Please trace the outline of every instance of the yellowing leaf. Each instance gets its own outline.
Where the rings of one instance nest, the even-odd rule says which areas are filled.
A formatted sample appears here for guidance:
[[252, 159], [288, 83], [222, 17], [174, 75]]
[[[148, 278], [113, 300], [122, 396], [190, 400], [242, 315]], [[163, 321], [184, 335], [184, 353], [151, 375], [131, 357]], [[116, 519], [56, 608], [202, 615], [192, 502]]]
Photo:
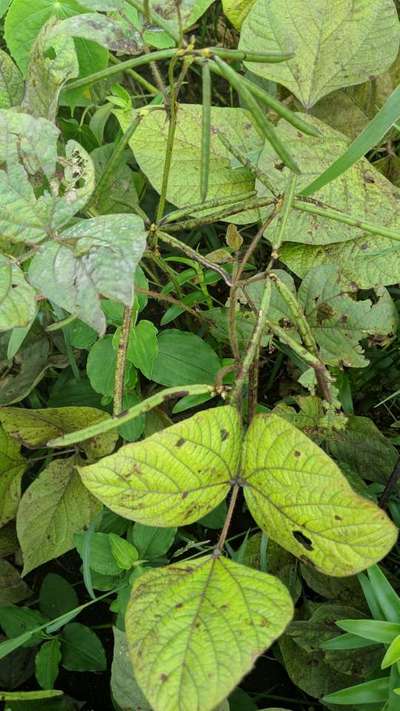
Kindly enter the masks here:
[[45, 469], [38, 476], [23, 494], [18, 510], [17, 521], [17, 533], [22, 551], [24, 564], [24, 575], [43, 563], [58, 557], [74, 547], [74, 534], [87, 528], [99, 509], [99, 504], [84, 487], [75, 468], [76, 460], [72, 458], [55, 460]]
[[[109, 414], [95, 408], [70, 406], [72, 407], [37, 409], [26, 409], [9, 407], [0, 409], [0, 421], [7, 432], [27, 447], [36, 448], [45, 446], [49, 440], [54, 438], [109, 418]], [[82, 444], [89, 457], [95, 458], [104, 456], [113, 451], [118, 437], [117, 433], [113, 431], [88, 440]]]
[[257, 0], [244, 23], [241, 34], [240, 49], [252, 51], [293, 51], [294, 57], [283, 64], [249, 64], [249, 69], [259, 75], [284, 85], [297, 97], [306, 108], [310, 108], [321, 98], [337, 89], [364, 82], [372, 76], [383, 73], [395, 60], [399, 47], [399, 23], [394, 0], [354, 0], [347, 2], [335, 0]]
[[241, 445], [241, 433], [239, 417], [235, 409], [229, 406], [201, 412], [140, 442], [124, 446], [115, 454], [89, 466], [79, 468], [82, 481], [92, 494], [98, 498], [113, 511], [127, 518], [149, 525], [166, 527], [191, 523], [201, 518], [217, 506], [226, 496], [230, 488], [230, 481], [235, 477]]
[[225, 14], [236, 29], [240, 29], [242, 24], [249, 12], [251, 8], [254, 4], [255, 0], [223, 0], [223, 10]]
[[20, 453], [20, 448], [19, 444], [9, 436], [3, 428], [0, 428], [0, 528], [13, 519], [16, 514], [21, 494], [21, 482], [22, 476], [26, 468], [26, 461]]
[[385, 513], [372, 502], [357, 495], [351, 488], [346, 479], [334, 462], [315, 444], [296, 428], [276, 415], [259, 415], [254, 419], [245, 439], [245, 450], [243, 460], [243, 472], [245, 497], [250, 510], [256, 521], [270, 537], [305, 562], [310, 563], [323, 573], [339, 577], [354, 574], [368, 567], [385, 556], [396, 542], [398, 532]]
[[[211, 137], [208, 200], [232, 196], [233, 203], [236, 195], [242, 195], [254, 189], [254, 177], [248, 169], [241, 166], [232, 167], [232, 156], [216, 134], [218, 130], [222, 131], [229, 141], [246, 154], [258, 153], [262, 146], [262, 141], [252, 123], [250, 115], [247, 111], [237, 108], [211, 107]], [[200, 191], [201, 135], [202, 105], [180, 104], [177, 116], [177, 125], [168, 184], [167, 199], [178, 207], [188, 206], [201, 202]], [[140, 167], [157, 191], [161, 191], [168, 132], [168, 120], [164, 111], [160, 110], [145, 111], [141, 121], [130, 141], [130, 146]], [[248, 212], [240, 216], [230, 218], [230, 222], [244, 224], [256, 220], [258, 214]], [[126, 131], [132, 120], [132, 114], [127, 112], [115, 112], [123, 130]]]
[[25, 280], [24, 275], [21, 269], [9, 261], [5, 256], [0, 254], [0, 331], [7, 331], [14, 328], [24, 327], [31, 323], [35, 316], [37, 309], [34, 290]]
[[221, 557], [215, 558], [207, 556], [193, 561], [180, 563], [146, 573], [134, 586], [126, 617], [126, 631], [136, 679], [155, 711], [210, 711], [222, 701], [252, 667], [257, 657], [281, 635], [292, 617], [293, 607], [289, 593], [279, 580]]

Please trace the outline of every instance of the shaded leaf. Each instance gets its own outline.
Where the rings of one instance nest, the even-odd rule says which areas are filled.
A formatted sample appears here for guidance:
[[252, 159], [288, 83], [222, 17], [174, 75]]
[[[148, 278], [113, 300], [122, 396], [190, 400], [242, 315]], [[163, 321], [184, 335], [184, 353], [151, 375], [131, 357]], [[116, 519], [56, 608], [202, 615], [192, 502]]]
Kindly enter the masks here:
[[32, 322], [36, 314], [37, 308], [35, 297], [35, 291], [25, 280], [24, 274], [20, 268], [10, 262], [5, 256], [0, 254], [0, 331], [7, 331], [11, 329], [27, 326]]
[[83, 482], [91, 492], [112, 510], [122, 516], [148, 525], [168, 527], [190, 523], [197, 520], [213, 509], [228, 493], [231, 479], [235, 477], [241, 442], [240, 424], [235, 408], [223, 407], [201, 412], [138, 443], [125, 445], [115, 454], [87, 467], [78, 467]]
[[[109, 413], [90, 407], [75, 407], [71, 407], [36, 409], [6, 408], [0, 409], [0, 421], [7, 432], [26, 447], [37, 448], [45, 446], [49, 440], [84, 427], [110, 418]], [[89, 457], [101, 457], [111, 453], [115, 446], [117, 439], [115, 432], [110, 432], [85, 441], [82, 445]]]
[[[252, 667], [256, 658], [282, 633], [292, 616], [293, 606], [287, 590], [276, 578], [247, 568], [222, 557], [212, 558], [206, 556], [189, 563], [185, 562], [148, 572], [135, 583], [126, 616], [126, 631], [136, 678], [155, 711], [171, 711], [200, 708], [204, 711], [210, 711], [222, 701]], [[230, 650], [229, 661], [226, 656], [226, 649]]]
[[208, 343], [197, 335], [193, 333], [181, 331], [177, 329], [169, 329], [161, 332], [158, 338], [158, 352], [153, 366], [151, 380], [166, 386], [183, 385], [198, 383], [213, 383], [217, 373], [221, 366], [218, 356]]
[[[230, 153], [218, 138], [217, 131], [222, 131], [231, 142], [246, 154], [257, 152], [263, 147], [261, 140], [251, 121], [250, 114], [243, 109], [218, 107], [211, 107], [211, 136], [208, 199], [230, 197], [235, 201], [235, 195], [242, 195], [254, 189], [254, 177], [246, 167], [232, 167]], [[179, 207], [200, 203], [200, 180], [201, 134], [198, 128], [201, 124], [202, 106], [181, 104], [178, 110], [177, 123], [167, 195], [168, 201]], [[165, 112], [161, 110], [148, 110], [144, 115], [130, 140], [130, 145], [140, 167], [155, 189], [160, 192], [161, 188], [167, 142], [168, 122]], [[247, 213], [232, 217], [229, 221], [242, 224], [257, 220], [257, 212]], [[131, 112], [115, 112], [124, 132], [131, 123], [132, 117]]]
[[22, 76], [20, 72], [8, 54], [2, 50], [0, 50], [0, 108], [4, 109], [19, 105], [22, 101], [24, 92], [24, 84]]
[[0, 528], [14, 518], [16, 514], [21, 494], [21, 479], [27, 465], [26, 461], [20, 453], [20, 445], [2, 428], [0, 428]]
[[48, 467], [44, 469], [24, 493], [19, 506], [17, 518], [17, 532], [22, 551], [24, 563], [24, 575], [38, 566], [63, 554], [74, 547], [74, 534], [83, 529], [87, 528], [99, 509], [99, 504], [83, 486], [75, 469], [76, 459], [72, 458], [52, 461]]
[[151, 560], [159, 558], [167, 553], [175, 539], [177, 528], [160, 528], [149, 526], [136, 522], [132, 528], [130, 539], [138, 551], [141, 559], [147, 559]]
[[35, 674], [38, 684], [44, 689], [52, 689], [59, 672], [59, 665], [61, 661], [61, 644], [59, 638], [54, 638], [42, 644], [35, 657]]
[[68, 623], [64, 629], [62, 635], [62, 664], [64, 668], [70, 671], [104, 671], [107, 665], [105, 652], [102, 644], [98, 636], [88, 627], [78, 623]]
[[[115, 384], [115, 375], [117, 359], [117, 353], [113, 343], [113, 336], [107, 335], [95, 342], [89, 352], [86, 370], [92, 389], [97, 392], [112, 397], [114, 392]], [[130, 363], [126, 363], [124, 378], [125, 385], [129, 385], [130, 388], [134, 387], [137, 379], [135, 371]]]
[[113, 699], [123, 711], [152, 711], [150, 706], [135, 679], [129, 654], [129, 648], [125, 633], [114, 626], [114, 644], [113, 659], [111, 669], [111, 691]]
[[306, 108], [310, 108], [321, 98], [337, 89], [359, 83], [385, 71], [395, 60], [399, 47], [399, 23], [395, 6], [392, 0], [371, 0], [355, 7], [339, 0], [311, 0], [306, 5], [300, 0], [257, 0], [246, 19], [241, 34], [240, 49], [252, 51], [291, 51], [295, 56], [286, 62], [277, 64], [249, 64], [249, 69], [260, 76], [282, 84], [297, 97]]
[[127, 352], [127, 359], [131, 361], [149, 380], [153, 379], [153, 375], [154, 365], [157, 359], [159, 350], [159, 346], [157, 338], [157, 329], [152, 322], [143, 319], [135, 326], [130, 331]]
[[245, 440], [245, 450], [243, 464], [245, 497], [252, 515], [263, 530], [281, 545], [305, 562], [310, 563], [322, 572], [339, 577], [354, 574], [366, 568], [387, 554], [396, 541], [398, 532], [385, 513], [372, 502], [357, 495], [333, 461], [301, 432], [284, 420], [273, 414], [257, 416], [253, 421]]
[[59, 575], [54, 573], [48, 573], [41, 584], [39, 596], [39, 606], [42, 613], [51, 619], [56, 618], [77, 607], [79, 603], [77, 595], [74, 588], [66, 579]]
[[5, 560], [0, 560], [0, 605], [6, 605], [10, 603], [14, 604], [22, 601], [31, 595], [31, 591], [27, 584], [22, 580], [18, 571], [12, 564]]

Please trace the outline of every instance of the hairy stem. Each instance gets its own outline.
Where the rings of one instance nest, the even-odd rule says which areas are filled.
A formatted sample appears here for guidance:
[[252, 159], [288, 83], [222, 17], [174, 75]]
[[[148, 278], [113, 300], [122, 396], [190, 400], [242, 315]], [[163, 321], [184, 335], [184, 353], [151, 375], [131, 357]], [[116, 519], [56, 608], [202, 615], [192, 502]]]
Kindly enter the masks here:
[[124, 311], [123, 320], [118, 347], [116, 361], [116, 365], [114, 385], [114, 390], [113, 413], [114, 416], [119, 416], [123, 410], [124, 381], [126, 364], [126, 357], [132, 320], [132, 307], [125, 307]]

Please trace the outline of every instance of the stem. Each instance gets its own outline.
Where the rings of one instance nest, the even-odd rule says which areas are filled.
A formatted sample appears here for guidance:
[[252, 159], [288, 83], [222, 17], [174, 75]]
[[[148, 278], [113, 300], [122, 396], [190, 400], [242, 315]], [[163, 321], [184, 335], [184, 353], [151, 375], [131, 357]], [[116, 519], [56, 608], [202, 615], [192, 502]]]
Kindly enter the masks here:
[[124, 311], [122, 328], [119, 341], [116, 362], [114, 393], [113, 414], [115, 417], [120, 415], [123, 410], [124, 380], [126, 363], [126, 356], [132, 320], [132, 307], [125, 307]]
[[381, 497], [379, 504], [382, 509], [386, 509], [389, 500], [391, 495], [394, 491], [400, 479], [400, 458], [399, 458], [387, 482], [386, 483], [385, 488]]
[[165, 225], [187, 216], [193, 215], [196, 212], [202, 212], [207, 210], [225, 206], [232, 205], [232, 199], [234, 198], [235, 202], [244, 201], [254, 197], [256, 195], [256, 191], [253, 191], [223, 198], [214, 198], [204, 202], [196, 203], [190, 206], [186, 206], [175, 210], [167, 214], [159, 223], [159, 227], [163, 227]]
[[371, 234], [383, 236], [400, 242], [400, 232], [396, 231], [367, 222], [361, 220], [345, 213], [326, 207], [299, 200], [294, 200], [293, 205], [295, 209], [317, 215], [359, 228], [359, 229]]
[[[293, 173], [289, 179], [287, 189], [284, 196], [281, 209], [278, 215], [276, 232], [271, 240], [272, 247], [274, 252], [278, 253], [284, 238], [285, 233], [290, 212], [292, 210], [296, 192], [297, 176]], [[278, 255], [276, 254], [276, 259]]]
[[220, 555], [223, 549], [227, 536], [232, 519], [237, 500], [240, 487], [237, 483], [233, 487], [230, 501], [229, 506], [223, 528], [219, 538], [215, 552], [216, 556]]
[[302, 308], [294, 295], [286, 285], [284, 282], [282, 282], [276, 274], [271, 274], [269, 277], [276, 287], [288, 307], [293, 320], [294, 324], [298, 330], [304, 344], [308, 351], [318, 357], [318, 348], [313, 333]]
[[243, 386], [253, 362], [258, 352], [259, 347], [265, 327], [271, 298], [272, 285], [269, 279], [266, 282], [259, 310], [257, 322], [251, 337], [249, 345], [244, 357], [231, 397], [231, 401], [237, 405], [240, 399]]
[[135, 286], [135, 293], [140, 293], [151, 298], [154, 298], [155, 300], [164, 301], [173, 305], [178, 306], [191, 315], [195, 318], [203, 322], [208, 320], [204, 312], [197, 311], [186, 305], [184, 302], [174, 298], [169, 295], [160, 293], [152, 290], [144, 289]]
[[47, 444], [48, 447], [64, 447], [68, 445], [75, 444], [113, 430], [125, 424], [159, 406], [169, 399], [185, 397], [189, 395], [197, 395], [208, 394], [213, 395], [222, 394], [222, 390], [217, 392], [214, 385], [203, 384], [199, 385], [195, 385], [181, 386], [165, 389], [130, 408], [123, 414], [117, 417], [113, 417], [102, 421], [88, 427], [62, 436], [51, 440]]
[[181, 51], [173, 47], [173, 49], [165, 49], [141, 55], [112, 66], [111, 66], [87, 76], [66, 84], [64, 89], [74, 89], [89, 85], [120, 73], [128, 69], [149, 64], [155, 61], [169, 59]]
[[204, 257], [199, 253], [191, 248], [190, 246], [168, 234], [157, 230], [157, 237], [162, 241], [179, 250], [195, 261], [218, 273], [224, 280], [229, 287], [232, 284], [230, 276], [223, 268]]
[[228, 208], [203, 217], [191, 220], [185, 220], [179, 223], [165, 226], [163, 227], [170, 232], [174, 232], [194, 229], [202, 226], [206, 224], [212, 224], [217, 221], [225, 219], [249, 210], [254, 210], [274, 204], [276, 200], [270, 197], [263, 197], [232, 205]]
[[212, 92], [211, 85], [210, 62], [206, 61], [202, 69], [202, 130], [201, 153], [200, 197], [204, 203], [207, 197], [209, 181], [210, 151], [211, 125], [211, 94]]
[[177, 123], [177, 112], [178, 112], [176, 88], [172, 85], [170, 88], [171, 92], [169, 107], [169, 120], [167, 142], [164, 161], [162, 183], [159, 202], [156, 217], [156, 221], [159, 222], [163, 217], [165, 210], [167, 192], [173, 152]]

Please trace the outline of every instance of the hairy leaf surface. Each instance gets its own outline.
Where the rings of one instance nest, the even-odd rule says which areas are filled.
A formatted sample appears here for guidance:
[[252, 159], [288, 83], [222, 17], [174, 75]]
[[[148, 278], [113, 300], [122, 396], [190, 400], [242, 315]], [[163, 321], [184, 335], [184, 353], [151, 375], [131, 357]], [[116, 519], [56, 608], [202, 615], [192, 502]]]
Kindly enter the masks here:
[[223, 407], [201, 412], [148, 438], [141, 442], [124, 446], [115, 454], [87, 467], [80, 467], [79, 471], [83, 482], [93, 494], [115, 512], [125, 517], [149, 525], [166, 527], [187, 524], [197, 520], [216, 507], [226, 496], [230, 487], [230, 481], [235, 477], [241, 443], [241, 432], [239, 419], [235, 409], [231, 407]]
[[248, 568], [221, 557], [215, 559], [207, 556], [193, 561], [180, 563], [146, 573], [134, 586], [126, 617], [126, 631], [136, 678], [155, 711], [210, 711], [228, 695], [244, 674], [250, 670], [258, 656], [282, 633], [292, 617], [293, 607], [289, 593], [279, 580], [271, 576]]

